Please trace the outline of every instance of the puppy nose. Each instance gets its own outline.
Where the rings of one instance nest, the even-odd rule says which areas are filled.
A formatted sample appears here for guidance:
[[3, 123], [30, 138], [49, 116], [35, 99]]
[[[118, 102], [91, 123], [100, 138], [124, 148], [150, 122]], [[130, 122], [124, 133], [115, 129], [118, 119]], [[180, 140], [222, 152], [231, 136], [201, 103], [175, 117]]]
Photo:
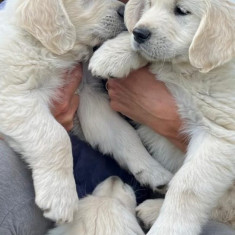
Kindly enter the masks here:
[[151, 36], [151, 32], [147, 29], [141, 28], [137, 28], [133, 30], [134, 38], [136, 42], [141, 43], [139, 44], [146, 42]]
[[115, 183], [116, 182], [117, 182], [121, 181], [119, 177], [117, 176], [112, 176], [111, 175], [110, 180]]
[[119, 7], [118, 11], [117, 11], [119, 16], [122, 18], [124, 18], [125, 6], [120, 6], [122, 7]]

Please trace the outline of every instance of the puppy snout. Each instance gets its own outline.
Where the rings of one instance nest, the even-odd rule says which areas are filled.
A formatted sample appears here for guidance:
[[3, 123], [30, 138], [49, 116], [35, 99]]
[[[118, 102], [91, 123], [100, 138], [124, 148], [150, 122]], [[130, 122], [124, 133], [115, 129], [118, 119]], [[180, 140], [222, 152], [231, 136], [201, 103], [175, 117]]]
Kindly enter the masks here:
[[135, 41], [141, 44], [142, 43], [146, 42], [149, 38], [150, 40], [151, 34], [151, 33], [148, 29], [142, 28], [137, 28], [133, 30], [133, 33]]
[[111, 176], [110, 179], [110, 181], [114, 182], [112, 183], [121, 182], [120, 178], [117, 176]]
[[125, 8], [125, 6], [120, 6], [122, 7], [119, 7], [118, 11], [117, 11], [119, 16], [122, 18], [124, 18]]

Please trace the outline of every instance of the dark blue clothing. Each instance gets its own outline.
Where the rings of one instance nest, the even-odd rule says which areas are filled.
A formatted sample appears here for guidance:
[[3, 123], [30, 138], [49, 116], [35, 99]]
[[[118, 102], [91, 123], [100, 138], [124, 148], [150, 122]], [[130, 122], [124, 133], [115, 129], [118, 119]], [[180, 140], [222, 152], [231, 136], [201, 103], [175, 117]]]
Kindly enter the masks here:
[[74, 174], [77, 187], [78, 194], [80, 198], [81, 198], [91, 193], [96, 186], [105, 179], [113, 175], [119, 176], [122, 180], [132, 186], [136, 194], [138, 204], [139, 203], [151, 197], [153, 192], [150, 189], [140, 186], [133, 176], [123, 169], [119, 167], [119, 166], [110, 156], [106, 156], [102, 154], [98, 151], [93, 149], [86, 143], [80, 140], [73, 136], [71, 138], [73, 148], [74, 164]]

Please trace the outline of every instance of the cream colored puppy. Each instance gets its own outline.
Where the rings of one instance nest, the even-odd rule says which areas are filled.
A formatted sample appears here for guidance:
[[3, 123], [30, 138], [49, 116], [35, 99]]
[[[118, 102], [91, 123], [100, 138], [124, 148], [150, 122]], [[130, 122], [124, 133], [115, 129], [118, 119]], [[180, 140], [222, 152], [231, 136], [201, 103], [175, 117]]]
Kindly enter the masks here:
[[78, 206], [78, 211], [73, 222], [72, 223], [60, 226], [50, 231], [47, 235], [144, 235], [144, 234], [139, 225], [135, 216], [135, 211], [136, 201], [134, 193], [130, 186], [124, 183], [117, 177], [110, 177], [96, 187], [93, 194], [79, 201]]
[[[216, 207], [212, 209], [211, 213], [210, 214], [210, 219], [219, 221], [220, 222], [224, 223], [231, 226], [235, 229], [235, 202], [234, 198], [235, 194], [235, 187], [230, 187], [224, 195], [219, 201]], [[146, 229], [150, 229], [160, 214], [161, 208], [164, 202], [164, 199], [151, 199], [145, 201], [139, 205], [136, 209], [137, 216], [140, 220]]]
[[[234, 201], [235, 195], [233, 183], [235, 179], [235, 104], [234, 100], [235, 94], [235, 81], [234, 77], [235, 69], [235, 5], [233, 0], [130, 0], [126, 8], [125, 20], [130, 33], [124, 33], [114, 39], [107, 42], [95, 53], [90, 62], [90, 68], [93, 74], [105, 77], [122, 77], [132, 70], [151, 62], [150, 70], [157, 75], [157, 79], [164, 82], [176, 100], [181, 117], [184, 121], [184, 132], [191, 138], [186, 155], [181, 152], [165, 139], [143, 125], [138, 130], [141, 138], [149, 148], [153, 156], [167, 169], [176, 174], [171, 182], [158, 218], [147, 235], [199, 235], [202, 226], [207, 220], [213, 209], [219, 204], [218, 212], [221, 208], [225, 209], [223, 216], [217, 215], [216, 218], [225, 221], [226, 209], [229, 215], [230, 219], [234, 221], [235, 215]], [[223, 200], [222, 197], [231, 199]]]
[[78, 199], [73, 175], [72, 154], [69, 136], [62, 126], [55, 120], [50, 111], [49, 107], [51, 99], [58, 98], [58, 90], [63, 84], [63, 73], [74, 66], [78, 62], [86, 60], [90, 56], [93, 47], [99, 45], [107, 39], [115, 36], [124, 29], [123, 12], [124, 5], [120, 2], [112, 0], [42, 0], [8, 0], [5, 7], [0, 16], [0, 133], [11, 147], [21, 154], [32, 170], [37, 205], [43, 210], [45, 216], [57, 222], [71, 221], [77, 208]]
[[[16, 151], [20, 153], [32, 169], [37, 204], [44, 212], [45, 216], [58, 222], [71, 221], [76, 210], [78, 200], [73, 175], [71, 146], [68, 134], [52, 115], [49, 108], [51, 99], [59, 98], [58, 89], [64, 85], [63, 73], [74, 66], [78, 62], [87, 60], [93, 52], [93, 47], [101, 44], [106, 40], [115, 36], [125, 29], [123, 20], [124, 4], [115, 0], [8, 0], [5, 8], [0, 14], [0, 133], [11, 147]], [[103, 92], [97, 79], [88, 74], [83, 79], [80, 89], [80, 102], [78, 114], [84, 137], [92, 146], [97, 147], [104, 153], [112, 154], [120, 165], [127, 168], [143, 184], [148, 184], [154, 189], [169, 182], [172, 177], [171, 173], [151, 158], [134, 129], [115, 112], [110, 109], [108, 97]]]

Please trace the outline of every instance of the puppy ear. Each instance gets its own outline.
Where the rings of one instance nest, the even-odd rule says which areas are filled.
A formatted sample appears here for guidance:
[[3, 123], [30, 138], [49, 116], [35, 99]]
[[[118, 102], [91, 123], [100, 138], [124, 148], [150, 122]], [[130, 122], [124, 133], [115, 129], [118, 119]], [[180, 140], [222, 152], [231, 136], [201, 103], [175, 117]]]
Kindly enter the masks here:
[[219, 66], [227, 62], [232, 59], [235, 55], [235, 4], [227, 0], [221, 0], [218, 5], [209, 5], [207, 11], [202, 20], [195, 36], [189, 50], [189, 58], [191, 63], [194, 67], [199, 68], [201, 72], [206, 73]]
[[132, 32], [137, 22], [138, 22], [142, 15], [144, 11], [145, 5], [145, 0], [128, 0], [130, 1], [126, 4], [125, 13], [125, 23], [127, 28], [129, 32]]
[[44, 45], [48, 49], [52, 52], [59, 55], [67, 52], [73, 48], [76, 39], [76, 35], [75, 28], [71, 22], [66, 12], [63, 4], [63, 0], [24, 0], [17, 9], [18, 23], [19, 21], [20, 26], [30, 33]]

